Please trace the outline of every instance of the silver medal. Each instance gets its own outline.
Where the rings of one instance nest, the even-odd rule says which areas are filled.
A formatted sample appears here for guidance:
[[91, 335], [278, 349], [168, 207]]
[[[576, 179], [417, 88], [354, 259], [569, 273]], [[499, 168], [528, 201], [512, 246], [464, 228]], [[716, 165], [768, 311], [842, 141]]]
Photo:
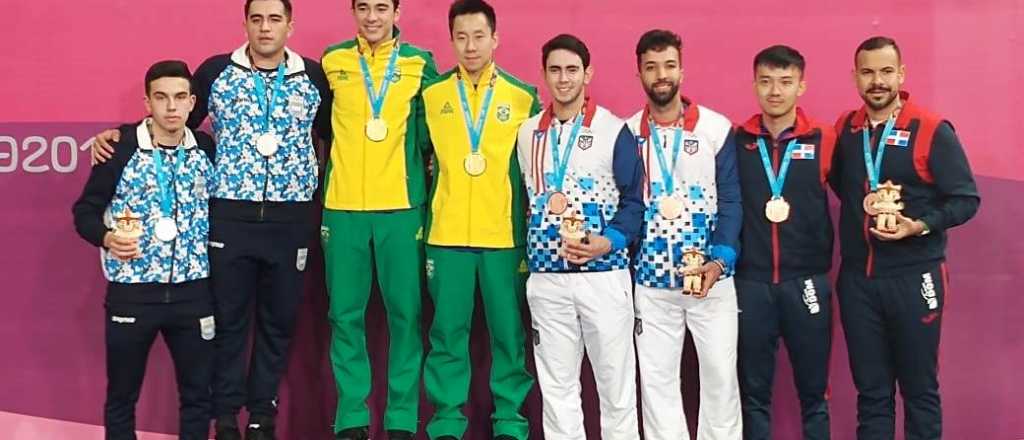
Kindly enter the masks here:
[[166, 217], [162, 217], [157, 220], [155, 228], [155, 236], [161, 241], [167, 242], [175, 239], [178, 233], [177, 227], [175, 222], [173, 219]]
[[257, 151], [262, 155], [266, 157], [274, 156], [279, 147], [279, 141], [276, 135], [269, 133], [264, 133], [257, 138], [256, 145]]

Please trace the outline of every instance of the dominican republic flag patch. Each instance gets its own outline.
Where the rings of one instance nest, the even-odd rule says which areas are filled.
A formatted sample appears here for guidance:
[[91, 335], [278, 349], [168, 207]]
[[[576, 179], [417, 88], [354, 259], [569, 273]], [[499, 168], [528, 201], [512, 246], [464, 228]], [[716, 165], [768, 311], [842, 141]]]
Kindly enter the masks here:
[[901, 147], [909, 147], [910, 132], [902, 130], [893, 130], [890, 135], [886, 139], [886, 145]]
[[791, 155], [792, 159], [799, 160], [811, 160], [815, 158], [815, 144], [797, 144], [793, 150]]

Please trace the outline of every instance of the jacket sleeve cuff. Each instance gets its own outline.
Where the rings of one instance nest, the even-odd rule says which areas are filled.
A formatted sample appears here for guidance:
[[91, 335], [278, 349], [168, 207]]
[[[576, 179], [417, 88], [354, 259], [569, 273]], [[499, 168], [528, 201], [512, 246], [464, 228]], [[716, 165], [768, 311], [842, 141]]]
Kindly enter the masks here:
[[942, 223], [940, 219], [941, 214], [937, 212], [931, 212], [917, 219], [918, 220], [924, 223], [929, 233], [939, 232], [944, 229]]
[[733, 247], [726, 245], [712, 245], [709, 252], [712, 259], [720, 259], [725, 263], [727, 275], [733, 273], [735, 269], [735, 265], [737, 258], [737, 252]]
[[85, 233], [85, 237], [88, 242], [96, 246], [96, 247], [103, 248], [104, 240], [106, 234], [109, 230], [101, 223], [94, 227], [90, 228], [90, 230]]
[[609, 227], [604, 230], [602, 235], [606, 237], [611, 243], [612, 251], [618, 251], [624, 249], [627, 245], [627, 241], [625, 236], [621, 232], [616, 229], [612, 227]]

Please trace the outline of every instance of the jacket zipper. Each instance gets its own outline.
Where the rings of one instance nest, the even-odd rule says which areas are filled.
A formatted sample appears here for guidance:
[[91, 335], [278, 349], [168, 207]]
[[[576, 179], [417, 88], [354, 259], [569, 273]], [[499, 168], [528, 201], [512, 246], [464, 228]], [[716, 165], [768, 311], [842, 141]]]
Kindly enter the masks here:
[[[779, 224], [770, 221], [771, 225], [772, 253], [772, 282], [777, 285], [780, 281], [780, 247]], [[773, 139], [773, 167], [776, 173], [778, 173], [779, 161], [779, 144], [778, 140]]]
[[[175, 163], [172, 167], [172, 186], [174, 197], [173, 213], [172, 214], [176, 229], [177, 228], [178, 208], [178, 179], [177, 170], [182, 168], [182, 164]], [[168, 281], [169, 284], [174, 282], [174, 275], [176, 252], [176, 246], [178, 239], [178, 234], [177, 231], [175, 237], [171, 244], [171, 256], [170, 275]], [[169, 303], [171, 302], [169, 285], [165, 291], [165, 303]], [[187, 160], [186, 156], [182, 156], [183, 160]], [[158, 155], [163, 153], [158, 151]]]

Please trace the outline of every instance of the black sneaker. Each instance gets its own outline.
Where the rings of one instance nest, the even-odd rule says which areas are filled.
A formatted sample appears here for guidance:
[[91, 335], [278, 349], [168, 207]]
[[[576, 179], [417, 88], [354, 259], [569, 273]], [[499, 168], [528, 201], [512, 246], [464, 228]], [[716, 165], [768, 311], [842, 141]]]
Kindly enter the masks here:
[[335, 440], [369, 440], [369, 431], [368, 427], [363, 427], [347, 428], [340, 431], [335, 434]]
[[495, 437], [494, 440], [518, 440], [514, 437], [509, 435], [503, 434]]
[[221, 416], [216, 419], [215, 426], [215, 440], [242, 440], [237, 421], [235, 416], [230, 415], [228, 416]]
[[246, 432], [246, 440], [276, 440], [274, 418], [270, 416], [256, 415], [251, 415], [249, 421]]
[[437, 437], [436, 439], [433, 440], [459, 440], [457, 437], [449, 435], [446, 435], [444, 436]]
[[401, 430], [387, 430], [387, 436], [388, 440], [412, 440], [415, 434], [412, 432]]

